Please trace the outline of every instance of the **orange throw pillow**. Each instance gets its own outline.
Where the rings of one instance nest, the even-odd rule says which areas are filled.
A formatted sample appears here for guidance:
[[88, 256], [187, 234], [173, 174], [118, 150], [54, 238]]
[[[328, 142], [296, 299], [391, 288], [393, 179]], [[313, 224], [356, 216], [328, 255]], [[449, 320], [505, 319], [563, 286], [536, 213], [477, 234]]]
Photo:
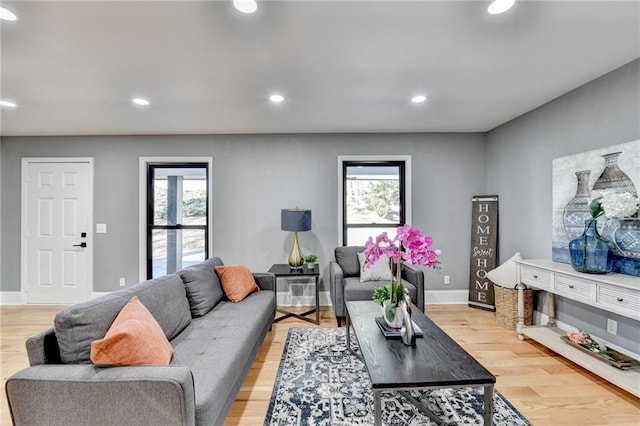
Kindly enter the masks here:
[[244, 265], [240, 264], [239, 265], [219, 266], [215, 266], [215, 270], [219, 276], [225, 293], [231, 302], [240, 302], [249, 294], [260, 290], [254, 279], [252, 272]]
[[159, 324], [146, 307], [139, 300], [135, 295], [119, 312], [103, 339], [92, 341], [91, 346], [90, 360], [97, 365], [168, 365], [173, 355], [173, 349]]

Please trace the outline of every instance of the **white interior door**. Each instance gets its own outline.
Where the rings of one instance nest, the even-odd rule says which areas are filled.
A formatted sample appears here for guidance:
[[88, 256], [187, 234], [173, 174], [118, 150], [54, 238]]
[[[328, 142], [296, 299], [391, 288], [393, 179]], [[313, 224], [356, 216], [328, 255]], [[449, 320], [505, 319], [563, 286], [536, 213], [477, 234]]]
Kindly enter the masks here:
[[22, 285], [25, 303], [67, 304], [84, 301], [89, 298], [92, 285], [92, 236], [90, 227], [92, 223], [92, 161], [63, 162], [27, 159], [23, 161], [23, 214]]

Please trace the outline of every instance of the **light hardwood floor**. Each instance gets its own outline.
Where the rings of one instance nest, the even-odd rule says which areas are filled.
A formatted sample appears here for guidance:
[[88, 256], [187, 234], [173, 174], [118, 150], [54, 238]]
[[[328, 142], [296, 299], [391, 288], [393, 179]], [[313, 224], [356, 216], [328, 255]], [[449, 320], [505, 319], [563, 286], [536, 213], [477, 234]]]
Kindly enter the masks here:
[[[566, 360], [532, 341], [519, 341], [514, 333], [496, 325], [494, 313], [461, 305], [428, 305], [426, 311], [433, 320], [497, 377], [497, 389], [524, 415], [535, 425], [640, 425], [640, 400]], [[288, 319], [273, 325], [273, 330], [267, 337], [228, 415], [226, 425], [262, 425], [269, 403], [273, 386], [289, 328], [315, 326], [297, 319]], [[0, 423], [9, 425], [10, 421], [4, 390], [4, 383], [9, 375], [29, 365], [23, 343], [27, 337], [51, 325], [53, 317], [62, 307], [38, 306], [0, 306], [1, 324], [1, 347], [2, 398]], [[323, 308], [320, 327], [336, 327], [332, 309]]]

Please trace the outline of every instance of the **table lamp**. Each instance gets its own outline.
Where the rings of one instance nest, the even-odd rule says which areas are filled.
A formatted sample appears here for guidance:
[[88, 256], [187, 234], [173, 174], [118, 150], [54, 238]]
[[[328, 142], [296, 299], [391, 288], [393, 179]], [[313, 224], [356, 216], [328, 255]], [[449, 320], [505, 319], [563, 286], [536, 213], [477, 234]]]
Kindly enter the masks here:
[[312, 217], [311, 210], [295, 208], [297, 209], [281, 209], [281, 230], [294, 232], [294, 240], [292, 249], [288, 259], [288, 263], [292, 269], [300, 269], [304, 263], [304, 257], [299, 245], [298, 236], [298, 232], [311, 231], [311, 219]]

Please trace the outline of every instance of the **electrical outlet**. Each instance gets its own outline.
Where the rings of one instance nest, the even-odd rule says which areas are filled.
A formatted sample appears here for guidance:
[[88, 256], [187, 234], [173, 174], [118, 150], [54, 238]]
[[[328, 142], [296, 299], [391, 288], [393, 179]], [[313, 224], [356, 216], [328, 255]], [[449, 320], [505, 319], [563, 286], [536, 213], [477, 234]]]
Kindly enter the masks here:
[[122, 288], [123, 287], [126, 285], [125, 279], [124, 277], [120, 277], [119, 280], [119, 284]]
[[450, 284], [450, 276], [448, 275], [444, 275], [444, 284]]
[[617, 335], [617, 321], [607, 318], [607, 332], [613, 334], [613, 335]]

